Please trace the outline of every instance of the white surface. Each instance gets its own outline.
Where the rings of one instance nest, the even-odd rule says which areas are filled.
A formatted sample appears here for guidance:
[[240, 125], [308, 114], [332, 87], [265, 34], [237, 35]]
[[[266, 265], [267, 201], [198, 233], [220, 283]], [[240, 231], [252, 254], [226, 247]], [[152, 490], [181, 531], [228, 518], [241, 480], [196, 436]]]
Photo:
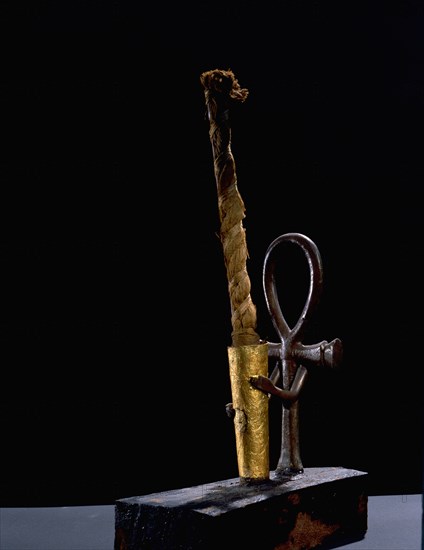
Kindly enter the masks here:
[[103, 506], [63, 507], [28, 508], [0, 508], [0, 550], [113, 550], [114, 540], [114, 506]]
[[[115, 509], [113, 505], [95, 506], [44, 508], [0, 508], [0, 550], [113, 550], [114, 534]], [[422, 495], [398, 495], [394, 496], [368, 496], [368, 528], [365, 538], [360, 541], [340, 547], [344, 550], [424, 550], [422, 539]]]
[[342, 546], [343, 550], [424, 550], [422, 538], [422, 495], [398, 495], [394, 496], [368, 496], [368, 529], [365, 538], [358, 542]]

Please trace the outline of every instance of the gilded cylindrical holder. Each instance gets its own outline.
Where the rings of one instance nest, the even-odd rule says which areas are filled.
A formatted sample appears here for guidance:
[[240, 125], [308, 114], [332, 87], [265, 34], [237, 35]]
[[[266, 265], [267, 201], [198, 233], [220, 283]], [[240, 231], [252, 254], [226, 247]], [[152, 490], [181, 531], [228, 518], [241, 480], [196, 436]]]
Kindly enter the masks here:
[[269, 399], [267, 394], [256, 388], [250, 382], [250, 378], [257, 375], [268, 376], [268, 344], [264, 342], [256, 345], [250, 345], [235, 347], [228, 347], [228, 351], [233, 410], [235, 414], [234, 421], [237, 457], [239, 476], [241, 481], [249, 482], [269, 480]]

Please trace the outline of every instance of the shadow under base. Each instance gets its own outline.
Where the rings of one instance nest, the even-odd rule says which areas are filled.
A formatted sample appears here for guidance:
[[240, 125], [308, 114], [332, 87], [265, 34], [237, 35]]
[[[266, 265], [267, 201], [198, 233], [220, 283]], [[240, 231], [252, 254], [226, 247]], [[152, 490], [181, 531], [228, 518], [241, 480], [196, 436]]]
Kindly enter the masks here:
[[368, 499], [366, 491], [367, 473], [340, 467], [305, 468], [304, 473], [291, 477], [278, 477], [275, 471], [270, 473], [270, 481], [254, 484], [244, 484], [237, 478], [180, 489], [121, 499], [115, 502], [115, 533], [114, 550], [214, 550], [218, 548], [264, 550], [298, 550], [329, 549], [364, 538], [367, 530]]

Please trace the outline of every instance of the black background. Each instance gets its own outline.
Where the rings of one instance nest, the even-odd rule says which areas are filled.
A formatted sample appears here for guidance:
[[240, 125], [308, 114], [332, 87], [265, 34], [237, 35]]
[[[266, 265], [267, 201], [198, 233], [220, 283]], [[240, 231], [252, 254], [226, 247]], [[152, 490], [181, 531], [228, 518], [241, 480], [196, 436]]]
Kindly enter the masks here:
[[[2, 505], [113, 503], [114, 499], [238, 477], [233, 427], [224, 407], [231, 400], [227, 356], [231, 331], [228, 293], [219, 233], [216, 189], [200, 73], [209, 69], [232, 69], [250, 97], [231, 111], [232, 139], [239, 189], [246, 206], [245, 228], [249, 253], [248, 267], [261, 338], [276, 341], [260, 282], [266, 248], [279, 235], [292, 231], [306, 234], [319, 246], [324, 268], [324, 293], [305, 344], [340, 337], [344, 346], [344, 361], [339, 371], [313, 370], [301, 400], [301, 453], [304, 466], [343, 466], [369, 472], [369, 494], [414, 493], [422, 491], [422, 276], [423, 86], [423, 8], [410, 2], [205, 3], [181, 3], [89, 2], [39, 2], [22, 15], [31, 22], [20, 39], [10, 39], [6, 52], [12, 71], [5, 90], [11, 92], [4, 161], [11, 183], [2, 203], [1, 261], [2, 265]], [[287, 321], [294, 323], [305, 301], [304, 260], [293, 251], [282, 290]], [[271, 400], [271, 469], [275, 468], [279, 453], [280, 403]]]

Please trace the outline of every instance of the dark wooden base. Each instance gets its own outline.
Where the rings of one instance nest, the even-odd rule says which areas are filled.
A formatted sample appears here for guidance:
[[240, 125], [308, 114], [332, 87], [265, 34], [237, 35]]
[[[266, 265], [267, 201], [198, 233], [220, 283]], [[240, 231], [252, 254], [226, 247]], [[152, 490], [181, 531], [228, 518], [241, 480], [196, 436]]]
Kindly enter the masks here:
[[248, 550], [298, 550], [329, 549], [364, 538], [367, 528], [367, 512], [366, 473], [340, 467], [324, 467], [320, 468], [306, 468], [303, 473], [291, 478], [279, 478], [271, 471], [270, 480], [264, 483], [249, 485], [244, 484], [237, 478], [181, 489], [121, 499], [115, 503], [115, 550], [214, 550], [221, 549]]

